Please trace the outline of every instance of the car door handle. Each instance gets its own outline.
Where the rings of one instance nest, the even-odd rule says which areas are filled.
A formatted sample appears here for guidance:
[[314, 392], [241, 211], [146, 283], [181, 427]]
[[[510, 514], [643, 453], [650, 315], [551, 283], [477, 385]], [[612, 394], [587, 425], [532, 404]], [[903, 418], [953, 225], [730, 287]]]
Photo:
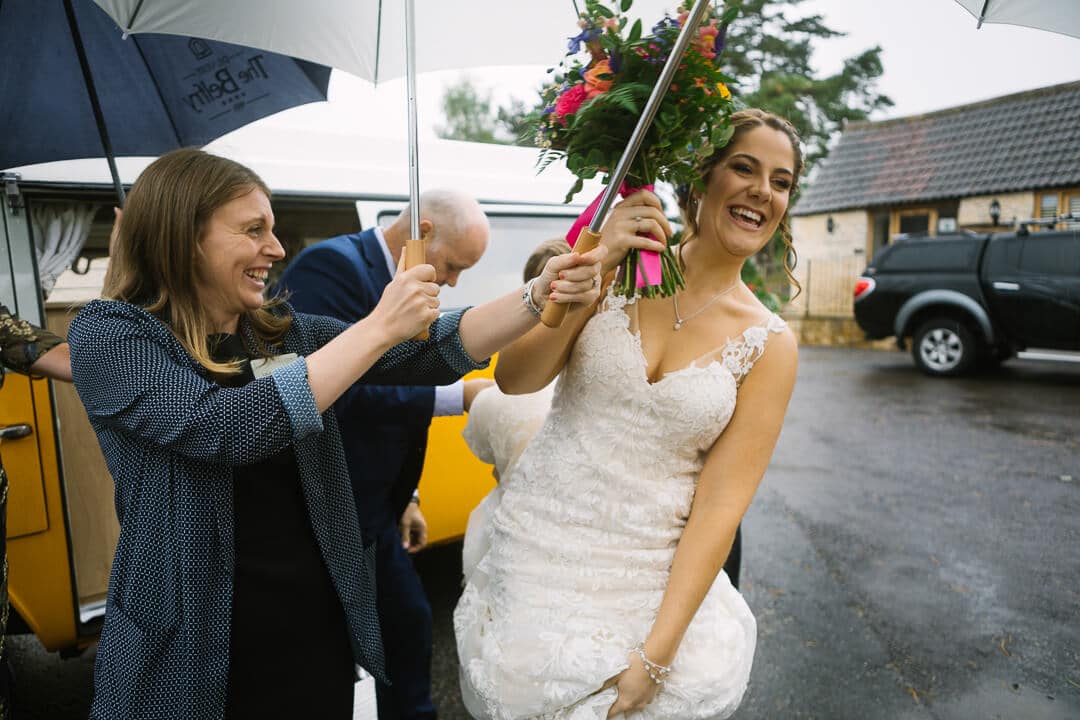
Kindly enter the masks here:
[[1004, 291], [1017, 291], [1021, 289], [1020, 283], [995, 281], [992, 285], [994, 289]]
[[4, 427], [0, 430], [0, 439], [7, 440], [11, 440], [23, 438], [32, 434], [33, 428], [27, 424], [18, 424]]

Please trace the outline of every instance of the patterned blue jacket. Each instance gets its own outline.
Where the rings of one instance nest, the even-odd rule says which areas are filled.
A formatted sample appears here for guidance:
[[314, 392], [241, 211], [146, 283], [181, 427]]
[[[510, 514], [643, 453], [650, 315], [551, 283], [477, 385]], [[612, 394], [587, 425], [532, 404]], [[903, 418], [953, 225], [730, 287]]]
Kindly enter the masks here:
[[[96, 660], [92, 719], [218, 719], [224, 715], [228, 670], [233, 561], [232, 468], [258, 461], [293, 443], [314, 534], [344, 607], [358, 663], [385, 680], [375, 602], [372, 547], [363, 546], [335, 413], [319, 414], [308, 382], [305, 357], [348, 327], [339, 320], [296, 313], [280, 351], [302, 357], [240, 388], [225, 388], [214, 382], [161, 321], [134, 305], [113, 301], [93, 301], [76, 316], [69, 331], [74, 381], [96, 433], [115, 485], [120, 532], [109, 583], [106, 613]], [[445, 384], [482, 365], [465, 354], [457, 330], [461, 313], [448, 313], [433, 324], [428, 342], [404, 342], [384, 355], [362, 381], [383, 384]], [[290, 625], [288, 598], [281, 598], [283, 628]], [[251, 329], [242, 320], [241, 329], [250, 348], [255, 345]], [[268, 666], [283, 658], [267, 658]]]

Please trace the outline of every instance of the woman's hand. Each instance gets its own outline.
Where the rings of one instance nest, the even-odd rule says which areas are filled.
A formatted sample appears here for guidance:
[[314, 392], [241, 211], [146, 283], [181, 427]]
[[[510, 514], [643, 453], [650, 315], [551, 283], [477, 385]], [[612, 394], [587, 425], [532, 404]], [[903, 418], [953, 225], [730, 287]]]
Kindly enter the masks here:
[[618, 266], [632, 248], [661, 252], [666, 248], [666, 241], [672, 234], [672, 229], [665, 215], [659, 198], [651, 192], [642, 190], [632, 194], [613, 207], [602, 229], [600, 244], [608, 248], [609, 252], [604, 261], [603, 273], [606, 274]]
[[615, 686], [617, 691], [616, 700], [608, 711], [607, 717], [612, 718], [626, 712], [639, 711], [652, 702], [661, 687], [650, 677], [637, 653], [631, 652], [629, 656], [629, 667], [621, 673], [610, 680], [604, 687]]
[[583, 254], [568, 253], [550, 258], [539, 276], [532, 286], [533, 302], [542, 309], [549, 300], [558, 303], [579, 303], [590, 307], [600, 297], [601, 271], [604, 259], [609, 251], [602, 245]]
[[402, 258], [398, 271], [391, 282], [386, 286], [379, 302], [367, 318], [388, 334], [392, 346], [413, 337], [430, 326], [439, 316], [439, 285], [435, 282], [436, 272], [432, 265], [423, 263], [405, 271]]

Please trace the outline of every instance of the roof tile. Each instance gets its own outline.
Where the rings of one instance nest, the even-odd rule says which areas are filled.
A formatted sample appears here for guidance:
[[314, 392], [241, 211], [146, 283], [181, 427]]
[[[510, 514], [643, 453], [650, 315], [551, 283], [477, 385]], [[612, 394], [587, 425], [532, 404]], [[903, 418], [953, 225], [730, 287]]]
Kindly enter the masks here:
[[801, 215], [869, 206], [949, 199], [975, 195], [1080, 185], [1080, 81], [1025, 92], [927, 114], [884, 121], [855, 123], [846, 128], [826, 159], [822, 161], [792, 212]]

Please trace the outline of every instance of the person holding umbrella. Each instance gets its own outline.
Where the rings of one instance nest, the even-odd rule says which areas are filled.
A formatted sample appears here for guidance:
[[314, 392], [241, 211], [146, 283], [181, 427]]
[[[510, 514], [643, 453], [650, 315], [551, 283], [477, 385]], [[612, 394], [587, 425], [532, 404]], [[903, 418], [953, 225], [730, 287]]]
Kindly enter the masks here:
[[[557, 328], [539, 327], [501, 352], [495, 378], [504, 393], [535, 393], [559, 375], [551, 409], [542, 426], [499, 483], [500, 498], [481, 529], [483, 556], [466, 564], [471, 572], [454, 616], [463, 698], [473, 718], [595, 718], [627, 715], [658, 720], [704, 720], [731, 716], [747, 687], [756, 641], [756, 623], [751, 611], [722, 570], [738, 526], [762, 478], [778, 436], [795, 379], [797, 352], [794, 334], [739, 280], [743, 264], [786, 225], [788, 205], [803, 167], [798, 135], [788, 121], [756, 109], [731, 115], [732, 139], [697, 166], [703, 189], [691, 188], [680, 203], [686, 230], [677, 252], [685, 278], [685, 289], [670, 297], [626, 299], [609, 288], [605, 303]], [[615, 207], [599, 240], [610, 247], [603, 268], [613, 271], [632, 248], [609, 225], [659, 237], [672, 235], [656, 195], [640, 190]]]
[[[475, 308], [440, 315], [435, 270], [426, 264], [398, 272], [369, 316], [354, 324], [294, 312], [285, 302], [263, 298], [270, 267], [285, 255], [274, 233], [268, 188], [254, 172], [236, 162], [187, 148], [166, 154], [147, 167], [129, 193], [102, 295], [76, 315], [69, 333], [74, 380], [115, 481], [120, 531], [96, 662], [92, 717], [98, 720], [154, 718], [351, 717], [354, 661], [386, 682], [373, 579], [374, 546], [360, 532], [336, 416], [327, 410], [354, 382], [436, 384], [451, 382], [536, 325], [541, 310], [549, 302], [592, 305], [599, 296], [598, 273], [605, 251], [553, 258], [527, 294], [517, 291]], [[428, 341], [407, 340], [428, 328]]]

